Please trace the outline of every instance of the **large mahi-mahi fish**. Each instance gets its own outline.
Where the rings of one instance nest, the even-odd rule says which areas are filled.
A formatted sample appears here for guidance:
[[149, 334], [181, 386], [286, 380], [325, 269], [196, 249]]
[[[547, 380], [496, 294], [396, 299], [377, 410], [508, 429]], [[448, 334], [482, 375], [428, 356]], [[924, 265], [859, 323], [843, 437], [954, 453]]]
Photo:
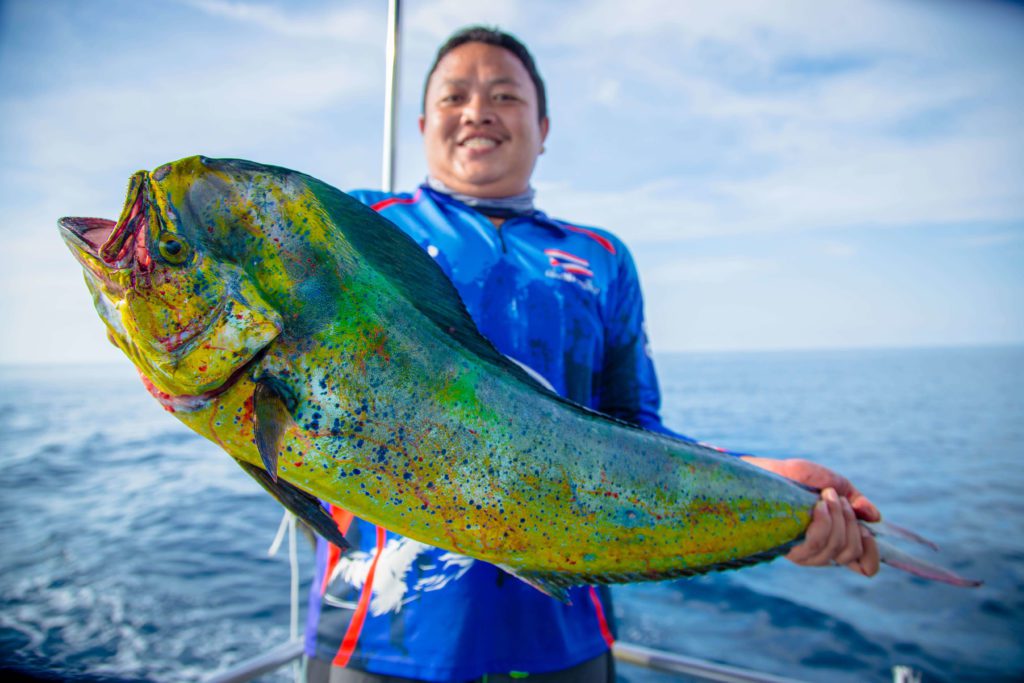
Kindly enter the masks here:
[[[562, 600], [569, 585], [667, 579], [752, 564], [776, 557], [801, 540], [819, 495], [792, 482], [706, 447], [639, 429], [563, 400], [498, 352], [478, 332], [449, 280], [409, 237], [367, 207], [318, 180], [290, 170], [243, 161], [192, 157], [133, 175], [121, 219], [63, 218], [62, 235], [81, 264], [111, 341], [135, 363], [149, 392], [188, 426], [219, 445], [286, 506], [342, 548], [345, 541], [314, 496], [411, 538], [496, 564]], [[957, 578], [935, 571], [932, 577], [956, 582]]]

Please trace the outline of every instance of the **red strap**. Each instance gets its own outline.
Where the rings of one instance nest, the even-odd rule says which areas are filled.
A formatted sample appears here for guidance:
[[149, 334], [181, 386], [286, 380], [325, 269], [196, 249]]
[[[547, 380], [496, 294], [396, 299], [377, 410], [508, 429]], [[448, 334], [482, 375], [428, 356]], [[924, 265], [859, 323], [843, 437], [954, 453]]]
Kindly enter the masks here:
[[[341, 551], [336, 545], [328, 542], [327, 559], [320, 592], [321, 596], [325, 594], [332, 575], [336, 566], [340, 559]], [[329, 505], [330, 514], [342, 535], [346, 534], [354, 518], [353, 513], [347, 510], [333, 505]]]
[[355, 612], [350, 622], [338, 651], [332, 663], [334, 666], [345, 667], [349, 661], [354, 651], [365, 620], [372, 592], [372, 587], [377, 563], [383, 553], [385, 542], [385, 529], [377, 525], [376, 530], [377, 547], [375, 555], [369, 567]]
[[594, 586], [590, 586], [590, 596], [595, 608], [596, 615], [603, 639], [610, 648], [614, 644], [614, 639], [604, 613], [604, 609], [597, 592]]

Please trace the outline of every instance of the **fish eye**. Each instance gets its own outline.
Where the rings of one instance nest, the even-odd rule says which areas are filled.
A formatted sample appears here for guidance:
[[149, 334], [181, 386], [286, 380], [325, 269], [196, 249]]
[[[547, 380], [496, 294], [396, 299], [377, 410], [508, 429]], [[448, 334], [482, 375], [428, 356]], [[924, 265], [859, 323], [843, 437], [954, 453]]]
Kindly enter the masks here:
[[169, 263], [175, 265], [183, 264], [188, 258], [190, 254], [190, 250], [187, 244], [183, 241], [175, 236], [168, 235], [161, 238], [158, 245], [158, 249], [161, 257]]

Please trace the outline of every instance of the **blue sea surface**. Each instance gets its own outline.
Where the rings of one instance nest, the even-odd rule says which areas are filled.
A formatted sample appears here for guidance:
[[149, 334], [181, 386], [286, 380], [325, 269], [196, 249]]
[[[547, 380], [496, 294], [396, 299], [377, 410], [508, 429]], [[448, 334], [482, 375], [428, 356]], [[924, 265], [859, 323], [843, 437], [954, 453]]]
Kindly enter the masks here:
[[[805, 569], [784, 561], [690, 580], [615, 587], [615, 611], [621, 640], [808, 681], [888, 681], [893, 664], [921, 670], [925, 681], [1007, 681], [1024, 679], [1024, 359], [1024, 347], [985, 348], [661, 355], [658, 359], [665, 422], [677, 430], [729, 448], [768, 456], [811, 458], [845, 474], [894, 521], [943, 545], [939, 563], [986, 583], [973, 591], [927, 582], [887, 567], [871, 581], [841, 569]], [[128, 362], [111, 367], [0, 367], [0, 665], [72, 677], [167, 681], [197, 680], [288, 640], [289, 570], [286, 559], [266, 556], [281, 516], [280, 508], [218, 448], [185, 428], [148, 396]], [[619, 680], [638, 683], [680, 680], [624, 665]], [[311, 571], [311, 554], [303, 541], [299, 552], [304, 588]], [[291, 680], [287, 668], [264, 680]]]

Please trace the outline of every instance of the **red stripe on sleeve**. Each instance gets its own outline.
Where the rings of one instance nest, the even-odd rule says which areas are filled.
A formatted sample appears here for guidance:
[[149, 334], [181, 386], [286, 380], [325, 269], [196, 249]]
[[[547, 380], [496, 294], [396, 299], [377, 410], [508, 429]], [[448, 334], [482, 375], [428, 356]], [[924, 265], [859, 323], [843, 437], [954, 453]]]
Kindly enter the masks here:
[[418, 189], [414, 195], [410, 198], [393, 197], [379, 201], [369, 207], [376, 211], [380, 211], [394, 204], [409, 204], [416, 203], [420, 199], [422, 190]]
[[349, 661], [356, 647], [367, 613], [371, 595], [376, 566], [383, 552], [385, 541], [385, 529], [377, 525], [376, 530], [377, 547], [375, 555], [370, 565], [355, 612], [350, 622], [338, 651], [332, 662], [333, 666], [345, 667]]
[[590, 586], [589, 589], [591, 600], [594, 605], [596, 614], [602, 637], [610, 648], [614, 642], [614, 638], [611, 632], [609, 625], [605, 616], [604, 609], [597, 592], [594, 586]]
[[560, 223], [561, 226], [565, 228], [588, 236], [596, 241], [610, 253], [615, 254], [616, 250], [614, 244], [609, 240], [603, 236], [591, 230], [575, 226], [565, 223]]

